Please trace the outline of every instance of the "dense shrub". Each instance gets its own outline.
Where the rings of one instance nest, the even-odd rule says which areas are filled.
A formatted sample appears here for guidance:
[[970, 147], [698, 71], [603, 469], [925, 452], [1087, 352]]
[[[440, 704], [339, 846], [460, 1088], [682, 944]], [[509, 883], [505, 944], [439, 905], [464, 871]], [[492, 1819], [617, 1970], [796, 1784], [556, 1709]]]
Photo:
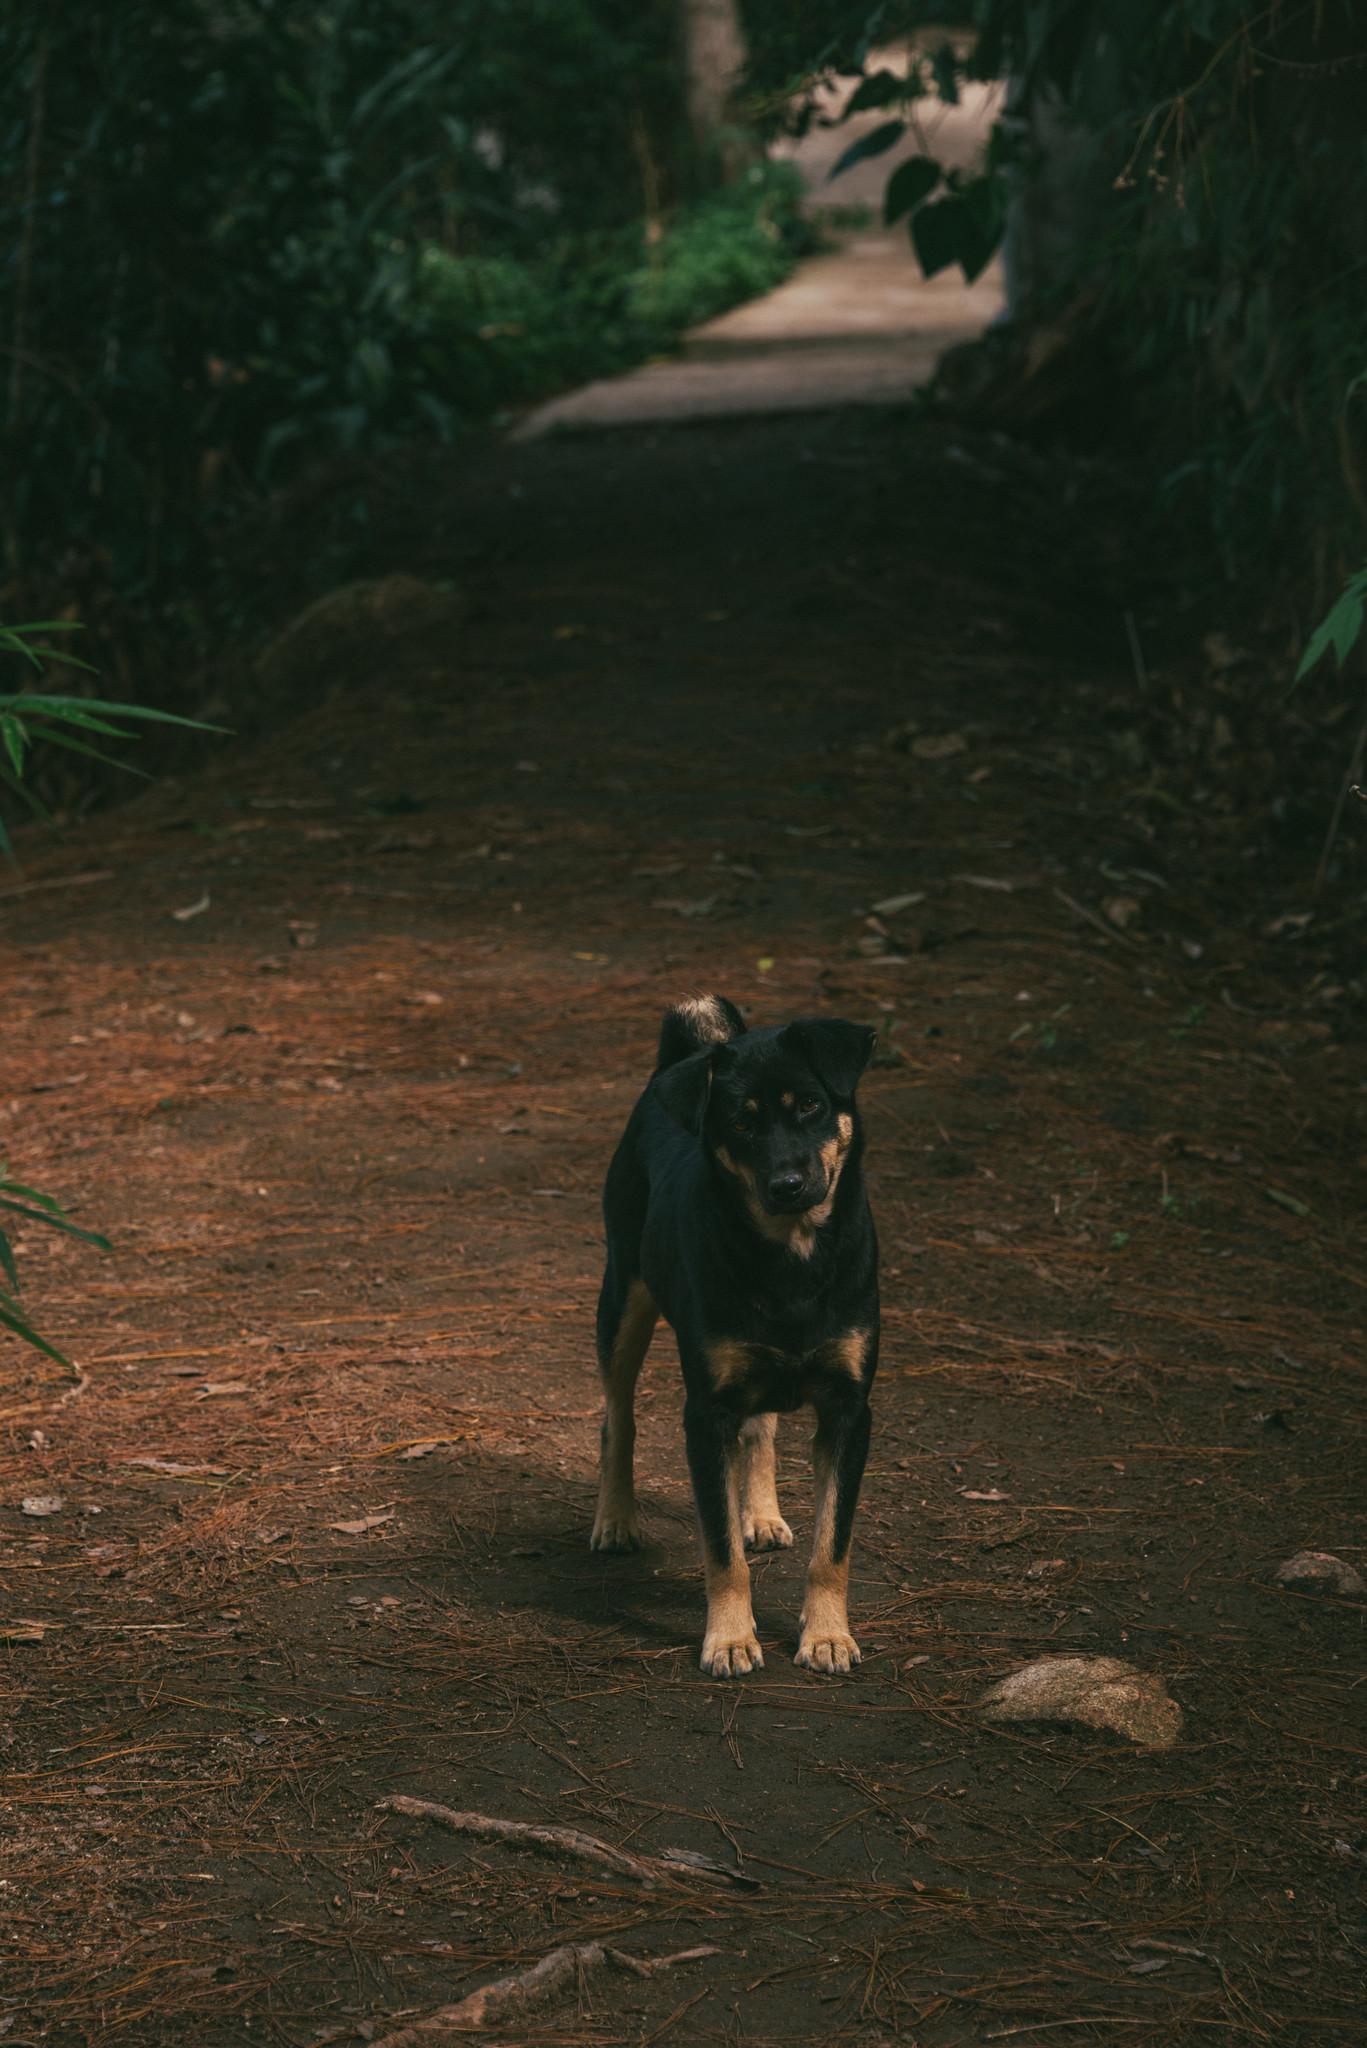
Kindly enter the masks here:
[[670, 341], [682, 325], [775, 280], [791, 255], [795, 218], [791, 185], [765, 176], [720, 199], [698, 198], [680, 130], [677, 23], [671, 0], [135, 0], [117, 10], [58, 0], [0, 17], [0, 315], [4, 536], [10, 587], [44, 610], [70, 604], [98, 625], [99, 589], [189, 620], [215, 554], [214, 526], [247, 494], [274, 487], [314, 459], [412, 437], [447, 437], [497, 408], [633, 359]]
[[[798, 0], [786, 10], [749, 0], [755, 102], [796, 126], [810, 117], [821, 79], [847, 80], [847, 104], [885, 114], [865, 152], [888, 146], [940, 96], [954, 97], [964, 76], [1009, 78], [1012, 109], [982, 167], [966, 174], [924, 164], [901, 167], [889, 189], [890, 214], [907, 218], [913, 248], [928, 271], [955, 261], [980, 269], [1010, 217], [1028, 229], [1035, 192], [1067, 223], [1026, 314], [1067, 331], [1067, 371], [1056, 379], [1055, 423], [1103, 434], [1150, 465], [1156, 489], [1192, 562], [1262, 592], [1275, 586], [1302, 622], [1361, 561], [1367, 530], [1367, 155], [1367, 27], [1357, 1], [1225, 0], [970, 0], [952, 9], [928, 0], [879, 5]], [[879, 42], [915, 34], [920, 54], [908, 77], [880, 60]], [[949, 45], [939, 31], [949, 18], [976, 32]]]

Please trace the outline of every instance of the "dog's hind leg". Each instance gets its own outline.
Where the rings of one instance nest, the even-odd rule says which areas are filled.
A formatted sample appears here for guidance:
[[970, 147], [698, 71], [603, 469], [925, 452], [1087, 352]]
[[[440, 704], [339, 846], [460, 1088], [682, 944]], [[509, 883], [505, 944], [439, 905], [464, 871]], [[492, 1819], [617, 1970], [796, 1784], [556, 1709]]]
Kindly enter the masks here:
[[776, 1437], [778, 1417], [774, 1412], [749, 1418], [741, 1427], [739, 1441], [741, 1510], [743, 1538], [746, 1549], [761, 1551], [792, 1546], [793, 1532], [782, 1516], [776, 1490]]
[[590, 1548], [608, 1553], [639, 1549], [643, 1537], [634, 1494], [634, 1396], [637, 1379], [658, 1320], [659, 1310], [643, 1280], [637, 1274], [622, 1282], [615, 1259], [610, 1255], [598, 1308], [598, 1349], [605, 1394], [605, 1415], [602, 1427], [599, 1495]]

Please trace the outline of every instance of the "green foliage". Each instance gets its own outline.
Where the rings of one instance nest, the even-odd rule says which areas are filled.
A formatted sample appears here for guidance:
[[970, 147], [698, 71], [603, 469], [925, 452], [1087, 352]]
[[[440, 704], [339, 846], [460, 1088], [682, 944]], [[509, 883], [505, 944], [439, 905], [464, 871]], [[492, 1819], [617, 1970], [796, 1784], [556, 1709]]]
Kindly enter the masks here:
[[1302, 681], [1332, 647], [1337, 665], [1341, 668], [1361, 636], [1367, 607], [1367, 566], [1351, 578], [1308, 642], [1296, 672], [1295, 682]]
[[[32, 688], [0, 695], [0, 784], [23, 797], [36, 811], [42, 808], [24, 782], [32, 746], [45, 743], [107, 762], [111, 757], [76, 735], [92, 733], [119, 741], [132, 736], [126, 728], [140, 721], [212, 729], [147, 707], [107, 702], [99, 698], [53, 694]], [[10, 1178], [6, 1164], [0, 1160], [0, 1211], [51, 1228], [105, 1251], [111, 1247], [103, 1236], [72, 1225], [57, 1200]], [[38, 636], [78, 631], [71, 622], [51, 621], [12, 627], [0, 625], [0, 656], [7, 655], [41, 672], [45, 658], [88, 672], [88, 666], [64, 648], [54, 649]], [[18, 1301], [19, 1277], [11, 1239], [0, 1221], [0, 1326], [65, 1366], [69, 1361], [31, 1326]], [[0, 848], [11, 854], [8, 832], [0, 820]]]
[[[878, 6], [749, 0], [756, 101], [769, 106], [781, 81], [802, 91], [788, 124], [799, 129], [814, 116], [818, 83], [848, 82], [845, 112], [887, 111], [888, 118], [844, 153], [843, 165], [883, 151], [919, 126], [924, 103], [955, 99], [965, 78], [1009, 78], [1009, 109], [979, 170], [956, 173], [927, 154], [897, 167], [887, 192], [887, 219], [904, 221], [927, 275], [956, 263], [975, 277], [1001, 241], [1012, 202], [1028, 212], [1030, 194], [1069, 121], [1083, 146], [1067, 172], [1084, 221], [1071, 262], [1057, 267], [1031, 317], [1066, 320], [1077, 349], [1087, 349], [1115, 383], [1114, 426], [1150, 459], [1176, 536], [1197, 541], [1231, 580], [1309, 584], [1318, 598], [1361, 555], [1367, 491], [1367, 377], [1362, 372], [1364, 280], [1367, 276], [1367, 126], [1362, 119], [1364, 29], [1357, 0], [1290, 8], [1237, 0], [979, 0], [950, 12], [928, 0]], [[888, 68], [875, 52], [910, 36], [909, 74]], [[948, 21], [975, 31], [951, 46], [938, 32]], [[1335, 610], [1339, 636], [1354, 614]]]
[[[0, 1160], [0, 1211], [46, 1226], [102, 1250], [110, 1250], [109, 1241], [101, 1235], [82, 1229], [71, 1223], [58, 1203], [51, 1197], [12, 1179], [4, 1162]], [[12, 1243], [6, 1228], [0, 1226], [0, 1269], [6, 1285], [0, 1288], [0, 1325], [59, 1363], [69, 1367], [70, 1361], [32, 1326], [18, 1303], [19, 1279]]]
[[796, 174], [782, 165], [753, 169], [742, 182], [726, 187], [679, 216], [631, 277], [628, 288], [629, 314], [655, 347], [667, 346], [685, 329], [772, 288], [789, 272], [807, 237], [799, 212], [801, 185]]
[[[142, 772], [79, 735], [97, 735], [103, 739], [128, 740], [135, 735], [126, 728], [140, 723], [175, 726], [202, 731], [222, 730], [154, 708], [30, 689], [18, 692], [0, 692], [0, 786], [19, 796], [34, 814], [45, 815], [44, 806], [25, 780], [33, 747], [48, 746], [133, 773]], [[51, 621], [14, 627], [0, 626], [0, 653], [13, 655], [40, 672], [45, 659], [57, 660], [67, 667], [91, 672], [89, 666], [65, 649], [54, 649], [36, 636], [79, 631], [72, 622]], [[12, 857], [12, 848], [5, 822], [0, 817], [0, 851]]]
[[765, 179], [719, 211], [698, 197], [683, 121], [674, 0], [131, 0], [115, 10], [51, 0], [42, 8], [0, 10], [0, 250], [0, 450], [9, 474], [3, 535], [10, 573], [24, 589], [105, 586], [154, 608], [210, 579], [223, 523], [245, 496], [272, 489], [313, 460], [408, 439], [447, 439], [498, 409], [664, 345], [683, 322], [774, 279], [777, 253], [791, 251], [792, 205]]

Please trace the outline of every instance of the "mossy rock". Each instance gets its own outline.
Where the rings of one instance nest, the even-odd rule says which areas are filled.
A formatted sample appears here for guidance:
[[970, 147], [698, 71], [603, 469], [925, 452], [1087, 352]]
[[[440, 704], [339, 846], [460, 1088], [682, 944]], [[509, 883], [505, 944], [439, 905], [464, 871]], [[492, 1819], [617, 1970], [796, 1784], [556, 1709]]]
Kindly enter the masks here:
[[317, 694], [320, 688], [348, 684], [373, 671], [374, 664], [402, 640], [451, 637], [452, 642], [467, 613], [466, 603], [458, 591], [405, 574], [354, 581], [325, 594], [306, 607], [262, 650], [255, 663], [256, 680], [263, 691], [276, 700]]

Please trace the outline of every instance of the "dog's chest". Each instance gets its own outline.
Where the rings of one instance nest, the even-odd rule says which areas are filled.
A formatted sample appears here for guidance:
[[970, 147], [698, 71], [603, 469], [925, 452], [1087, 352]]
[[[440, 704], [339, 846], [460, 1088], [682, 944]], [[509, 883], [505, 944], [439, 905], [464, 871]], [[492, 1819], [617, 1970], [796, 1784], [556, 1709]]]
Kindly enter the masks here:
[[790, 1349], [743, 1339], [717, 1341], [707, 1346], [707, 1367], [715, 1395], [747, 1414], [790, 1411], [820, 1398], [822, 1393], [863, 1381], [870, 1337], [868, 1328], [854, 1326], [806, 1349]]

